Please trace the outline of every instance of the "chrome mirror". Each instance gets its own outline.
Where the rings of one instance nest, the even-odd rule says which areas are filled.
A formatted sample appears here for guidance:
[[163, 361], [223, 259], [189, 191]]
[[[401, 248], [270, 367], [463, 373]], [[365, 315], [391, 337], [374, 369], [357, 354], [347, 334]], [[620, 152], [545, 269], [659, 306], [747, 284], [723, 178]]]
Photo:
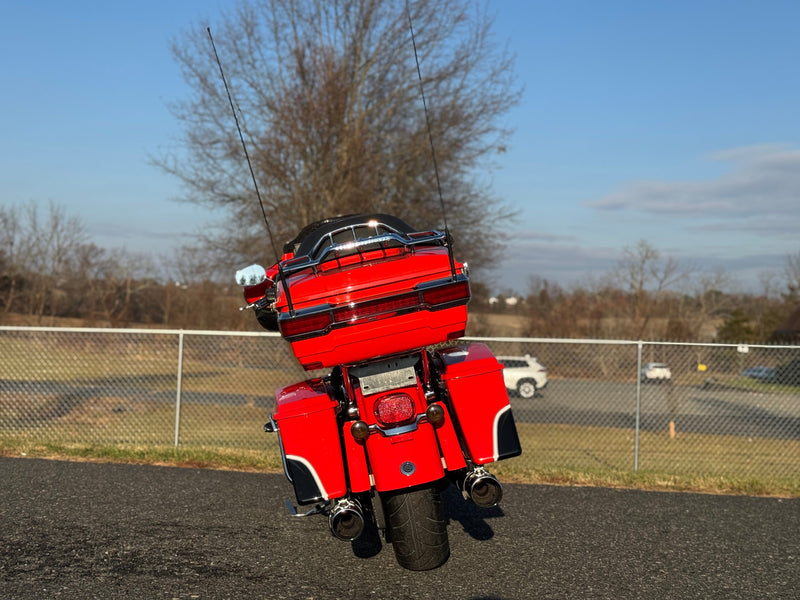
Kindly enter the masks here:
[[235, 279], [237, 284], [241, 286], [252, 286], [257, 285], [263, 282], [267, 279], [266, 270], [261, 265], [253, 264], [237, 271], [236, 270]]

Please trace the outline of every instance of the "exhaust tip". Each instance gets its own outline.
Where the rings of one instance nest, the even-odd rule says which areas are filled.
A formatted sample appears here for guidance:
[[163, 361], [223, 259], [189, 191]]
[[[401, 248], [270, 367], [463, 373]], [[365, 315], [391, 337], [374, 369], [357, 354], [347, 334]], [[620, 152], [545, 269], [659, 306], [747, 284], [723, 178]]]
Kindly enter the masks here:
[[337, 505], [331, 513], [329, 517], [329, 523], [331, 531], [334, 537], [343, 541], [352, 541], [358, 538], [361, 534], [364, 528], [364, 518], [360, 506], [354, 502], [350, 501], [346, 501]]
[[502, 486], [495, 476], [483, 470], [478, 471], [474, 471], [467, 475], [464, 482], [464, 488], [471, 500], [478, 506], [484, 508], [490, 508], [496, 506], [502, 499], [503, 495]]

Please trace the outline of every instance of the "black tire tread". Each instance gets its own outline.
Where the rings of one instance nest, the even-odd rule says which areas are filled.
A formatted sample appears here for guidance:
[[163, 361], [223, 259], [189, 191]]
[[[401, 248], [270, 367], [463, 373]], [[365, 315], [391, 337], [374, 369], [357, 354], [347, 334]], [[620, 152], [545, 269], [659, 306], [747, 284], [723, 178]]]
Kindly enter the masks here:
[[385, 515], [389, 536], [398, 563], [404, 568], [415, 571], [431, 570], [440, 566], [446, 562], [450, 554], [444, 509], [440, 493], [435, 487], [426, 487], [383, 496]]

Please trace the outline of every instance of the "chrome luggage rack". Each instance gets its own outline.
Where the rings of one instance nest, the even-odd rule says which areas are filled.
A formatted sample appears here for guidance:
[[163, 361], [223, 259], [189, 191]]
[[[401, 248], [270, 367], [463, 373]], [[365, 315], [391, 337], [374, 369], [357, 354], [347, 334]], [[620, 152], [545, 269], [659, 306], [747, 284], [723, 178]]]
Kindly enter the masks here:
[[[387, 249], [391, 247], [412, 247], [422, 245], [446, 245], [447, 237], [444, 232], [435, 231], [403, 233], [381, 222], [371, 221], [363, 223], [353, 224], [341, 227], [323, 235], [309, 253], [283, 261], [279, 265], [282, 276], [285, 277], [309, 268], [315, 272], [319, 265], [330, 259], [332, 254], [334, 259], [370, 250]], [[358, 234], [366, 230], [374, 230], [374, 235], [363, 237]]]

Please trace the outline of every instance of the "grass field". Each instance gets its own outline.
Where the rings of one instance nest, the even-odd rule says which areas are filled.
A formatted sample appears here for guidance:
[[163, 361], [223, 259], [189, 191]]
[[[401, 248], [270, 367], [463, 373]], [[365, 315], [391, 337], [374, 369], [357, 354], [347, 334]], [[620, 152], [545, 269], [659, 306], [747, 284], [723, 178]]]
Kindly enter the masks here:
[[[642, 489], [794, 497], [800, 497], [800, 478], [797, 474], [797, 458], [800, 454], [800, 441], [770, 440], [757, 444], [758, 455], [754, 455], [752, 442], [735, 437], [683, 434], [672, 440], [667, 433], [643, 433], [640, 440], [641, 448], [655, 448], [642, 453], [639, 471], [633, 469], [633, 435], [632, 431], [609, 428], [529, 424], [518, 424], [523, 450], [522, 456], [491, 465], [490, 470], [507, 482], [633, 487]], [[266, 420], [266, 410], [252, 407], [215, 408], [210, 416], [190, 410], [183, 425], [178, 447], [166, 441], [175, 433], [169, 421], [173, 416], [169, 410], [155, 411], [138, 420], [126, 415], [120, 417], [115, 427], [109, 422], [92, 438], [79, 441], [75, 425], [65, 425], [42, 432], [3, 430], [0, 436], [1, 455], [155, 464], [272, 472], [281, 470], [277, 436], [260, 432], [260, 423]], [[773, 472], [791, 473], [784, 477], [764, 474], [754, 467], [769, 462]], [[132, 438], [134, 429], [146, 433]]]

